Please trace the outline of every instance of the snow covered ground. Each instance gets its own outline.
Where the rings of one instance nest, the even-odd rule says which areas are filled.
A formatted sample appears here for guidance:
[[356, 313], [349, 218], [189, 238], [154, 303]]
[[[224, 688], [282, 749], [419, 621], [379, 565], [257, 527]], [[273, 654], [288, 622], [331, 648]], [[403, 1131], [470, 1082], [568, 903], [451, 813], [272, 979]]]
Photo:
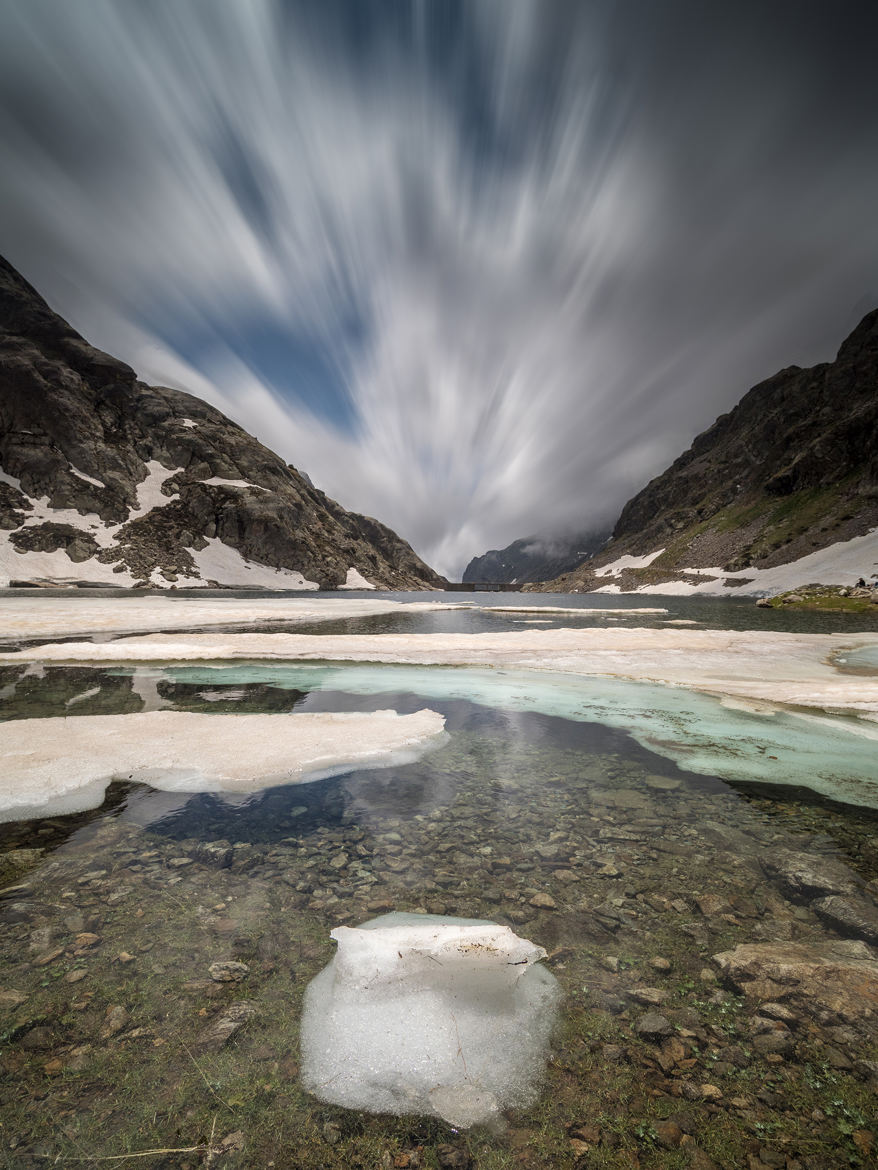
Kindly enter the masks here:
[[[878, 576], [878, 528], [866, 534], [828, 546], [790, 563], [766, 569], [750, 568], [737, 572], [728, 572], [719, 567], [683, 568], [680, 572], [705, 578], [701, 583], [672, 580], [646, 585], [626, 592], [672, 596], [773, 595], [805, 585], [816, 584], [851, 586], [861, 577], [867, 580]], [[645, 567], [657, 559], [665, 549], [659, 549], [643, 558], [623, 557], [595, 572], [601, 577], [611, 576], [625, 568]], [[623, 592], [618, 584], [608, 583], [594, 592], [616, 594]], [[728, 585], [729, 581], [744, 581], [741, 585]]]
[[[118, 542], [118, 533], [125, 523], [140, 518], [157, 507], [162, 507], [179, 498], [177, 494], [169, 496], [162, 492], [163, 483], [184, 469], [166, 469], [157, 460], [147, 462], [147, 476], [137, 487], [137, 506], [130, 510], [124, 522], [109, 524], [95, 513], [82, 513], [74, 509], [51, 508], [48, 496], [37, 498], [27, 496], [31, 506], [20, 528], [33, 528], [48, 522], [70, 526], [92, 537], [101, 549], [112, 549]], [[126, 570], [116, 573], [114, 564], [104, 564], [92, 557], [82, 561], [73, 561], [63, 549], [47, 552], [32, 551], [20, 552], [10, 541], [10, 532], [0, 529], [0, 586], [6, 586], [14, 579], [48, 579], [61, 583], [78, 580], [96, 583], [131, 587], [136, 579]], [[0, 471], [0, 479], [23, 492], [20, 480]], [[101, 487], [106, 485], [71, 467], [71, 471], [81, 479]]]
[[647, 567], [664, 552], [664, 547], [642, 556], [625, 555], [595, 570], [595, 575], [600, 577], [613, 576], [625, 569], [634, 569]]
[[207, 547], [200, 550], [188, 549], [199, 571], [200, 578], [178, 578], [178, 584], [202, 585], [208, 581], [214, 581], [225, 586], [312, 590], [319, 590], [319, 583], [307, 580], [300, 572], [284, 569], [277, 569], [247, 560], [240, 552], [216, 538], [207, 539]]
[[355, 567], [350, 567], [347, 572], [345, 583], [339, 587], [340, 589], [351, 590], [371, 590], [377, 588], [374, 584], [363, 577]]

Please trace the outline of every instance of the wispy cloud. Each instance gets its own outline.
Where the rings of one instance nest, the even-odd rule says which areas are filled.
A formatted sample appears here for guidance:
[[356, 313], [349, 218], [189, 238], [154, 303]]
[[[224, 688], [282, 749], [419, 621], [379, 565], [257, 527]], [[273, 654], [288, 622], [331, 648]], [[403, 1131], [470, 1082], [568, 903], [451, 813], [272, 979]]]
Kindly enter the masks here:
[[270, 3], [266, 0], [0, 1], [0, 135], [5, 253], [88, 338], [132, 362], [144, 376], [182, 386], [215, 402], [344, 503], [390, 523], [441, 571], [457, 573], [470, 556], [528, 534], [611, 521], [625, 500], [753, 382], [782, 365], [826, 358], [877, 289], [874, 214], [878, 185], [870, 4], [850, 0], [832, 12], [822, 3], [601, 0], [590, 4], [521, 0], [457, 3]]

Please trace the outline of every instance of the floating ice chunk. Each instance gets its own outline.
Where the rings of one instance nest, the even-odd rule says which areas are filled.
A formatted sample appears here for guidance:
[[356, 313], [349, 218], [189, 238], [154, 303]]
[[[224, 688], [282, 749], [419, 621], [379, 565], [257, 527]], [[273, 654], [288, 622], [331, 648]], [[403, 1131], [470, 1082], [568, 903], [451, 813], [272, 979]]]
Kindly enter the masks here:
[[88, 689], [66, 700], [65, 707], [70, 707], [86, 700], [94, 697], [100, 693], [101, 689], [99, 686]]
[[331, 932], [339, 947], [332, 961], [309, 985], [305, 997], [301, 1033], [303, 1086], [321, 1100], [370, 1112], [399, 1114], [418, 1113], [438, 1115], [454, 1126], [466, 1127], [495, 1120], [503, 1108], [530, 1104], [536, 1095], [561, 992], [552, 974], [536, 964], [547, 952], [501, 926], [484, 921], [395, 913], [377, 918], [357, 928], [339, 927]]
[[291, 714], [212, 714], [158, 710], [120, 715], [12, 720], [0, 723], [0, 823], [98, 808], [109, 783], [115, 779], [148, 784], [162, 791], [236, 793], [247, 796], [273, 786], [307, 782], [358, 768], [375, 768], [410, 762], [444, 741], [444, 716], [428, 709], [402, 715], [390, 710], [370, 712], [310, 712]]

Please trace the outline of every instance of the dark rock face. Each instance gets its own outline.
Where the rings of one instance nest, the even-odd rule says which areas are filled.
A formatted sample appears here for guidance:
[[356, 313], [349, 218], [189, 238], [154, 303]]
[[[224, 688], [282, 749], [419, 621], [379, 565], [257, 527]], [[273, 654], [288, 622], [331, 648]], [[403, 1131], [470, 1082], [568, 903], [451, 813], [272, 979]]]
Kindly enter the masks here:
[[492, 550], [471, 560], [463, 574], [462, 582], [540, 582], [549, 580], [576, 568], [598, 551], [610, 536], [609, 531], [589, 531], [577, 535], [549, 537], [534, 536], [518, 540], [501, 550]]
[[[149, 580], [161, 586], [181, 578], [212, 579], [198, 569], [193, 554], [222, 542], [220, 561], [229, 561], [229, 548], [258, 566], [291, 571], [328, 589], [343, 585], [351, 567], [376, 586], [387, 588], [441, 588], [444, 583], [395, 533], [377, 521], [345, 510], [222, 413], [192, 395], [139, 382], [132, 368], [91, 346], [60, 318], [6, 261], [0, 259], [0, 537], [21, 553], [64, 550], [72, 563], [102, 565], [123, 584]], [[138, 485], [155, 484], [145, 501], [138, 501]], [[27, 579], [27, 557], [21, 556], [21, 569], [8, 575]], [[241, 583], [225, 580], [219, 570], [215, 577], [218, 584]], [[17, 569], [14, 553], [5, 562]], [[278, 578], [279, 588], [292, 582]]]
[[750, 390], [732, 411], [720, 417], [672, 465], [626, 504], [614, 529], [612, 542], [592, 561], [553, 584], [554, 589], [591, 588], [609, 581], [595, 578], [592, 571], [627, 554], [638, 556], [665, 549], [651, 565], [621, 572], [614, 582], [625, 589], [687, 578], [682, 568], [718, 567], [720, 571], [741, 573], [752, 567], [767, 568], [790, 563], [823, 547], [861, 535], [878, 525], [878, 309], [867, 315], [842, 345], [835, 361], [806, 369], [790, 366]]
[[63, 548], [73, 562], [82, 562], [99, 553], [100, 548], [92, 535], [71, 525], [47, 522], [38, 525], [20, 528], [11, 534], [10, 543], [20, 552], [35, 551], [50, 552]]

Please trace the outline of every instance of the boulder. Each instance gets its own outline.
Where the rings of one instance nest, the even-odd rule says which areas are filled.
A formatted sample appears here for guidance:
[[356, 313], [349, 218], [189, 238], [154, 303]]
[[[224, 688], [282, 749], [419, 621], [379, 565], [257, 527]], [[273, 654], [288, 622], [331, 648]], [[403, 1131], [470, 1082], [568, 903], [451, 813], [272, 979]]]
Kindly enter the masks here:
[[813, 943], [788, 943], [742, 944], [712, 957], [725, 980], [749, 999], [757, 1001], [798, 1000], [811, 1011], [817, 1009], [837, 1015], [848, 1022], [867, 1020], [878, 1016], [878, 959], [862, 941], [833, 940]]
[[830, 895], [813, 902], [812, 907], [819, 916], [830, 924], [842, 935], [863, 939], [874, 944], [878, 943], [878, 909], [873, 902], [864, 898]]
[[768, 875], [777, 878], [788, 893], [795, 897], [807, 900], [828, 895], [849, 894], [856, 891], [859, 884], [856, 874], [842, 862], [834, 859], [785, 849], [777, 849], [759, 859]]

